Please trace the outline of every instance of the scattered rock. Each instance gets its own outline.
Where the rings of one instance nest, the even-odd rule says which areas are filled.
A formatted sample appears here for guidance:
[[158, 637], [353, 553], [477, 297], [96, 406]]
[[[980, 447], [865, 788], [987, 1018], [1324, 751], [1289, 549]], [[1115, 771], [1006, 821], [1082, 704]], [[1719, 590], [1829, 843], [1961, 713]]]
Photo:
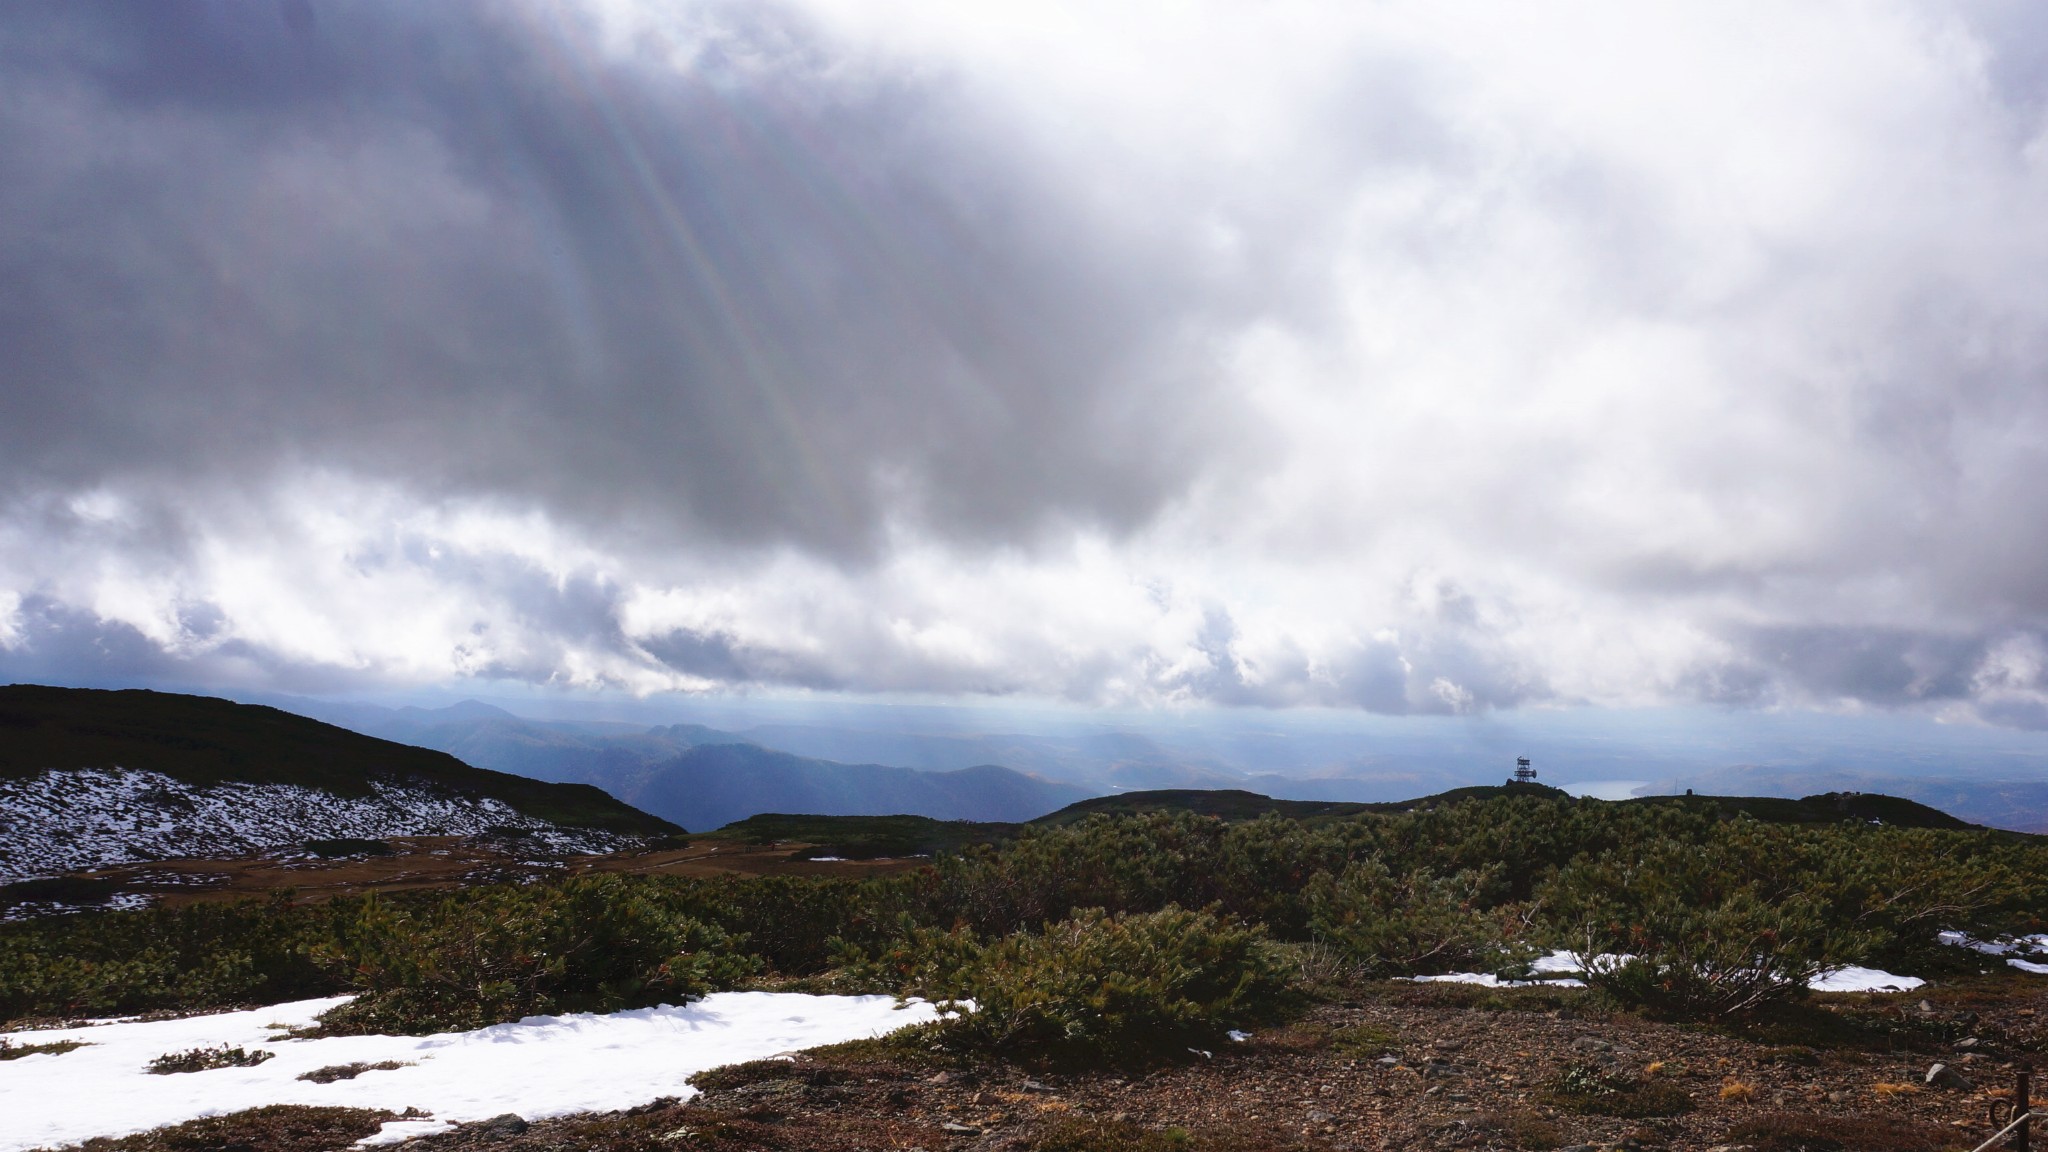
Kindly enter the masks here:
[[948, 1120], [941, 1124], [942, 1130], [952, 1134], [971, 1136], [977, 1136], [982, 1133], [982, 1129], [978, 1127]]
[[1925, 1076], [1925, 1083], [1930, 1086], [1959, 1091], [1972, 1091], [1975, 1087], [1974, 1082], [1943, 1063], [1936, 1063], [1929, 1068]]
[[505, 1113], [476, 1123], [469, 1126], [472, 1131], [500, 1137], [518, 1136], [526, 1132], [529, 1127], [528, 1122], [515, 1113]]
[[1053, 1087], [1034, 1079], [1025, 1079], [1021, 1086], [1023, 1091], [1037, 1093], [1052, 1093], [1056, 1091]]

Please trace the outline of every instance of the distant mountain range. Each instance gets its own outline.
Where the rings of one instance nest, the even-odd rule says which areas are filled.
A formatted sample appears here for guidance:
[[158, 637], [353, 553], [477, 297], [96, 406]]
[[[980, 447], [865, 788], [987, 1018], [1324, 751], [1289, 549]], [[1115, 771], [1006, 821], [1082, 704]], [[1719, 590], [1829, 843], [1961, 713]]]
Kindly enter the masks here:
[[1972, 780], [1935, 776], [1917, 778], [1885, 773], [1829, 769], [1796, 771], [1760, 766], [1742, 766], [1661, 781], [1651, 786], [1656, 792], [1669, 793], [1691, 788], [1705, 791], [1780, 794], [1799, 788], [1823, 788], [1836, 792], [1875, 793], [1907, 798], [1943, 811], [1971, 823], [2017, 831], [2048, 835], [2048, 781]]
[[149, 859], [240, 854], [313, 840], [421, 835], [502, 834], [568, 853], [608, 851], [679, 830], [588, 785], [537, 780], [470, 766], [447, 754], [376, 738], [277, 709], [210, 698], [136, 690], [108, 691], [17, 685], [0, 688], [0, 881]]
[[915, 815], [950, 820], [1017, 822], [1040, 816], [1098, 792], [989, 763], [939, 772], [871, 763], [840, 763], [763, 746], [746, 735], [697, 725], [642, 727], [612, 723], [527, 720], [488, 704], [466, 702], [442, 709], [325, 706], [326, 718], [378, 737], [445, 751], [471, 764], [546, 780], [590, 784], [637, 808], [699, 832], [762, 813], [857, 815]]

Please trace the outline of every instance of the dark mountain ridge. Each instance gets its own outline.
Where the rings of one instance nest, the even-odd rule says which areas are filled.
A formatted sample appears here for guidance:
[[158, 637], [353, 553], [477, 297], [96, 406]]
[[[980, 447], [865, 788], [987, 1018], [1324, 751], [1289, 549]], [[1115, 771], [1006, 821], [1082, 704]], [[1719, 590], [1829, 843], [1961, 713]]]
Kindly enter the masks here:
[[0, 779], [24, 779], [52, 769], [119, 769], [155, 772], [198, 787], [229, 783], [294, 785], [348, 797], [370, 796], [379, 780], [408, 781], [499, 800], [521, 813], [561, 825], [631, 834], [665, 834], [677, 829], [588, 785], [547, 782], [473, 766], [445, 753], [380, 739], [273, 708], [212, 698], [141, 690], [97, 690], [11, 684], [0, 688]]

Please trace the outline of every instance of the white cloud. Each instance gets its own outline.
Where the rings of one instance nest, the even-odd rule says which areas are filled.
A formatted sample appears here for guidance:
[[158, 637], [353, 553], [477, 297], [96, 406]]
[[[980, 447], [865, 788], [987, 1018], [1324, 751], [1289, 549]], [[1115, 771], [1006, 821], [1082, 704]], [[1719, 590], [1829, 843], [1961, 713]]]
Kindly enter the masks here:
[[[263, 676], [284, 665], [406, 683], [501, 675], [646, 692], [752, 682], [837, 690], [1022, 694], [1107, 703], [1204, 700], [1438, 711], [1560, 702], [1635, 705], [1694, 700], [1926, 706], [2032, 724], [2048, 595], [2048, 114], [2015, 61], [2048, 53], [2048, 32], [2015, 9], [1903, 4], [975, 4], [807, 2], [783, 7], [593, 3], [594, 32], [573, 16], [505, 18], [493, 34], [539, 40], [574, 67], [548, 74], [598, 142], [564, 159], [522, 105], [471, 136], [445, 76], [406, 90], [433, 114], [359, 124], [337, 145], [319, 115], [282, 116], [294, 143], [257, 148], [274, 201], [320, 208], [298, 232], [189, 221], [229, 273], [273, 273], [263, 238], [285, 235], [301, 270], [401, 235], [406, 250], [339, 266], [402, 294], [408, 316], [335, 311], [356, 343], [297, 343], [329, 299], [303, 270], [248, 339], [263, 371], [309, 362], [334, 378], [236, 385], [235, 398], [283, 427], [204, 441], [223, 458], [13, 471], [0, 534], [10, 645], [53, 652], [77, 613], [130, 628], [158, 651]], [[526, 276], [548, 289], [475, 323], [491, 293]], [[730, 184], [706, 211], [677, 172], [711, 172]], [[585, 228], [572, 192], [639, 224]], [[668, 366], [723, 339], [741, 346], [732, 360]], [[218, 145], [236, 123], [187, 106]]]

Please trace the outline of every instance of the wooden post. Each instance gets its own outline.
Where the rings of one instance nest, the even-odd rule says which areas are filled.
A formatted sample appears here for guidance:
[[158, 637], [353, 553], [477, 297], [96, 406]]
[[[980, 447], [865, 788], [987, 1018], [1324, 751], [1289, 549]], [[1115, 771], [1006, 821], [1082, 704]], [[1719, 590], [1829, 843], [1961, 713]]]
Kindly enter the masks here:
[[[2025, 1117], [2031, 1108], [2030, 1097], [2030, 1071], [2023, 1067], [2017, 1072], [2013, 1104], [2015, 1117]], [[2030, 1152], [2030, 1124], [2023, 1119], [2015, 1134], [2012, 1146], [2017, 1152]]]

